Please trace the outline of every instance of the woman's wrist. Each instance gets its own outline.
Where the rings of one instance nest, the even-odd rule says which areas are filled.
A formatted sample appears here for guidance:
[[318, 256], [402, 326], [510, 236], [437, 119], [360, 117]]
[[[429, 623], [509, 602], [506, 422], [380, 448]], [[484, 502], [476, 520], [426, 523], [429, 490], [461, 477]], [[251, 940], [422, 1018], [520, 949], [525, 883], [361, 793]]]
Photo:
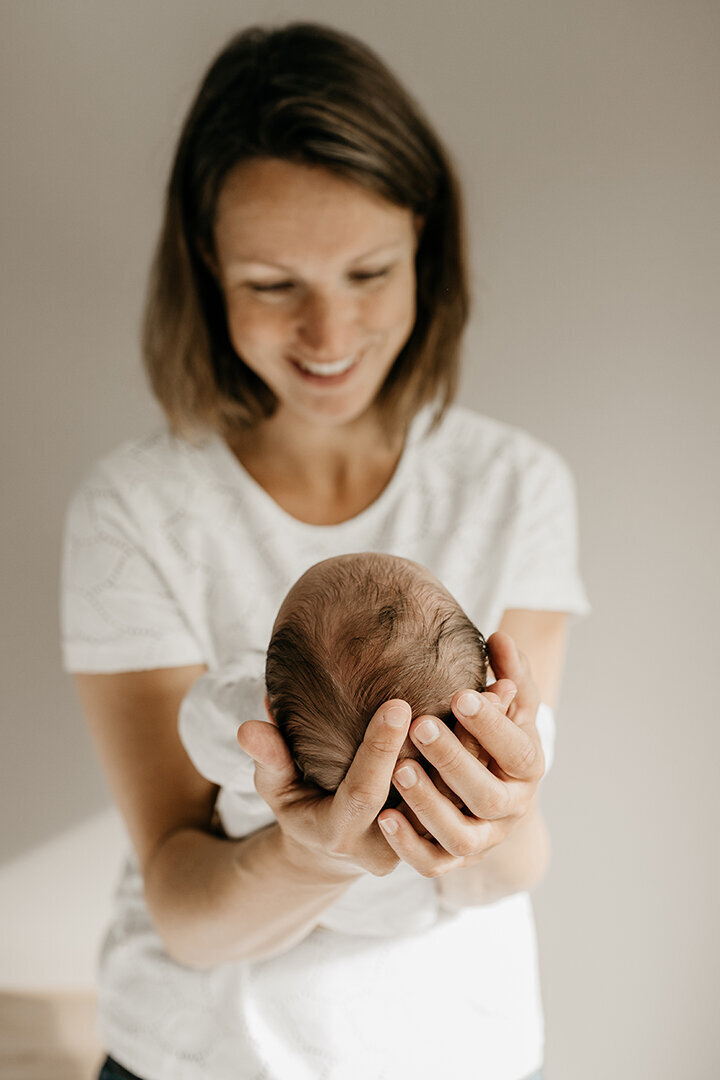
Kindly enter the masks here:
[[285, 951], [306, 937], [321, 919], [325, 911], [340, 898], [355, 877], [318, 867], [299, 846], [287, 841], [277, 823], [241, 839], [222, 839], [197, 829], [179, 830], [158, 855], [146, 875], [146, 894], [153, 919], [170, 955], [182, 964], [205, 969], [230, 960], [257, 960]]
[[299, 884], [315, 884], [320, 886], [339, 887], [349, 884], [361, 876], [364, 871], [346, 856], [330, 855], [316, 848], [309, 848], [285, 833], [277, 825], [278, 833], [279, 854]]

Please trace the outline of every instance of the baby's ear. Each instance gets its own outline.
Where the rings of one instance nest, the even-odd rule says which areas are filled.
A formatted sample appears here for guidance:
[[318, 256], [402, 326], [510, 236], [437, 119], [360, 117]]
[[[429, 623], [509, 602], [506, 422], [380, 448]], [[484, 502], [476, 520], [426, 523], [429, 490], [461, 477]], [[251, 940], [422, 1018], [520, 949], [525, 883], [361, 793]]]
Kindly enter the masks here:
[[267, 716], [269, 721], [273, 726], [277, 726], [276, 721], [271, 711], [270, 706], [269, 699], [266, 694], [264, 698], [264, 703]]

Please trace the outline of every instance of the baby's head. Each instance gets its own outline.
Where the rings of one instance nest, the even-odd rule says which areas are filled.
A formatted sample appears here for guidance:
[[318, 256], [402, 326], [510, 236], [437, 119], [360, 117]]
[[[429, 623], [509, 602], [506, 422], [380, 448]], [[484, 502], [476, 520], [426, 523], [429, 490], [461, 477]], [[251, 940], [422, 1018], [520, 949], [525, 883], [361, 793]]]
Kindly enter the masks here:
[[[369, 720], [383, 702], [398, 697], [409, 703], [414, 717], [428, 713], [452, 723], [450, 700], [460, 688], [484, 689], [487, 675], [487, 654], [484, 638], [440, 582], [426, 568], [408, 560], [383, 554], [364, 553], [335, 557], [313, 565], [293, 586], [278, 611], [266, 659], [266, 683], [270, 710], [305, 778], [327, 791], [334, 791], [342, 780], [362, 740]], [[419, 756], [408, 739], [400, 756]]]

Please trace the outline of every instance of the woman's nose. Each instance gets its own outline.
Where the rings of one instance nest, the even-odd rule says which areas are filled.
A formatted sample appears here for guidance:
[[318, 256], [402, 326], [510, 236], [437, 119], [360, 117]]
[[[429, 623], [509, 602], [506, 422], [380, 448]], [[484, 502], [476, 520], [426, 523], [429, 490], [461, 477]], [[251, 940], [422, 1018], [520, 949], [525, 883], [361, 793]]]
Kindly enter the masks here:
[[304, 300], [300, 314], [298, 333], [301, 343], [306, 347], [312, 350], [315, 358], [329, 361], [341, 359], [351, 354], [357, 345], [356, 334], [356, 316], [354, 300], [345, 297], [324, 295], [320, 293], [311, 293]]

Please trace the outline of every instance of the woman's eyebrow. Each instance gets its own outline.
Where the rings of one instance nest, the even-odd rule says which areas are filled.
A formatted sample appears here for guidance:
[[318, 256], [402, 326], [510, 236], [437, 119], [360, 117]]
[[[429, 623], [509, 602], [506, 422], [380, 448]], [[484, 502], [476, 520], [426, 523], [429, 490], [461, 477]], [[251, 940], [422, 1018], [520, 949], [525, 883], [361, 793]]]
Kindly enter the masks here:
[[[297, 269], [280, 262], [255, 256], [232, 258], [228, 260], [228, 267], [256, 267], [277, 270], [290, 274], [296, 273]], [[391, 254], [403, 248], [404, 240], [390, 243], [384, 243], [350, 259], [347, 265], [353, 265], [383, 253]]]
[[379, 254], [387, 252], [389, 253], [401, 249], [405, 243], [403, 239], [398, 241], [387, 243], [387, 242], [367, 251], [351, 260], [353, 263], [362, 261], [366, 259], [371, 258]]

